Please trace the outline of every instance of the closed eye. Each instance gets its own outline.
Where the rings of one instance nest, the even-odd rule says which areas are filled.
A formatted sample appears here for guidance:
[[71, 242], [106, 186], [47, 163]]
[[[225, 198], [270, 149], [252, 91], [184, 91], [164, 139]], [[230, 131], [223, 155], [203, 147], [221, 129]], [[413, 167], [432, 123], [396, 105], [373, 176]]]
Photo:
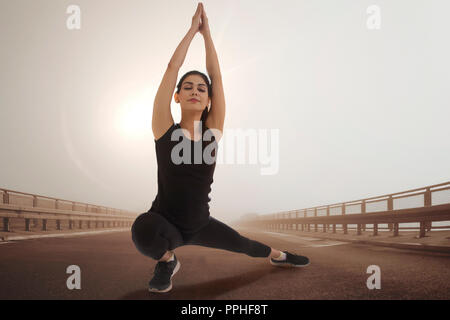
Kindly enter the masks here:
[[[190, 90], [193, 88], [183, 88], [186, 90]], [[200, 92], [205, 92], [205, 90], [199, 89]]]

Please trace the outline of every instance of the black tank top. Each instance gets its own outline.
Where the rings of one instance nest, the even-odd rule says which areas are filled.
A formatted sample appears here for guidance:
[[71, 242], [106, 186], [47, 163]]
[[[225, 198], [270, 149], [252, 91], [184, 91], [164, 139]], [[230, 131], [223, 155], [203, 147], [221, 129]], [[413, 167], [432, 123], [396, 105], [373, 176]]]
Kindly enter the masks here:
[[[183, 232], [188, 233], [194, 233], [208, 224], [210, 215], [209, 208], [211, 186], [216, 162], [216, 156], [218, 145], [212, 132], [208, 132], [205, 136], [211, 137], [210, 142], [205, 138], [195, 141], [188, 138], [183, 133], [179, 124], [174, 123], [155, 143], [157, 162], [158, 192], [149, 211], [158, 212]], [[205, 125], [202, 132], [209, 130]]]

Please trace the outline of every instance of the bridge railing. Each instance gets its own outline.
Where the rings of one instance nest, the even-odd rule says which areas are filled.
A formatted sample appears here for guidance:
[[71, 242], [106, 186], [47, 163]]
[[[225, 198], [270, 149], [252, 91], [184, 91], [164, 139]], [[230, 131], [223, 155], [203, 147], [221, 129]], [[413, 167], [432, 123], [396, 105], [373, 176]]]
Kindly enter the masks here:
[[[419, 229], [419, 237], [424, 237], [427, 230], [443, 228], [450, 228], [450, 226], [432, 226], [432, 221], [450, 221], [450, 196], [446, 196], [442, 204], [432, 205], [433, 193], [443, 192], [450, 189], [450, 181], [439, 184], [368, 198], [303, 209], [258, 216], [257, 218], [242, 220], [240, 224], [246, 226], [259, 227], [272, 230], [292, 229], [306, 231], [311, 231], [311, 225], [315, 225], [315, 232], [319, 230], [319, 225], [323, 225], [323, 232], [332, 229], [336, 234], [336, 225], [342, 225], [343, 233], [348, 234], [348, 224], [356, 225], [357, 235], [361, 235], [366, 229], [368, 224], [372, 224], [373, 235], [378, 235], [379, 224], [388, 224], [388, 228], [395, 236], [399, 236], [399, 229]], [[411, 208], [395, 209], [395, 200], [399, 199], [417, 197], [424, 197], [420, 204]], [[412, 227], [400, 228], [399, 223], [419, 223], [419, 227]], [[385, 208], [370, 208], [371, 204], [384, 203]], [[320, 211], [324, 212], [321, 216]]]
[[70, 229], [87, 227], [88, 228], [115, 227], [126, 227], [131, 225], [138, 214], [123, 210], [66, 200], [0, 188], [0, 216], [3, 226], [1, 230], [6, 232], [16, 230], [21, 230], [30, 231], [39, 230], [46, 231], [53, 228], [57, 230], [61, 230], [66, 228]]

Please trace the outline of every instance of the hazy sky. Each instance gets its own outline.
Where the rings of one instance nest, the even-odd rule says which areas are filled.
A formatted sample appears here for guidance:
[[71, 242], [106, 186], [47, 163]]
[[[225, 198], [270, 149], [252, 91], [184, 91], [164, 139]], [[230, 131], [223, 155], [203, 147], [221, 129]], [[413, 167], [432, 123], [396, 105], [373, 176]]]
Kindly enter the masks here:
[[[448, 41], [450, 1], [367, 1], [363, 0], [221, 1], [204, 0], [204, 4], [223, 76], [227, 112], [224, 129], [279, 129], [278, 173], [271, 175], [261, 175], [262, 164], [217, 164], [211, 194], [211, 215], [228, 222], [248, 212], [264, 214], [363, 198], [450, 181], [450, 46]], [[157, 172], [154, 139], [151, 127], [153, 99], [171, 56], [189, 28], [197, 5], [197, 1], [107, 0], [84, 1], [46, 0], [0, 0], [0, 153], [0, 187], [139, 212], [147, 212], [157, 192]], [[178, 78], [191, 69], [206, 72], [204, 41], [198, 33], [192, 42]], [[81, 30], [69, 30], [66, 25], [68, 6], [77, 4], [81, 10]], [[380, 10], [379, 29], [369, 29], [367, 21], [373, 22], [373, 12], [366, 12], [373, 4]], [[176, 123], [180, 120], [179, 105], [172, 101], [172, 112]]]

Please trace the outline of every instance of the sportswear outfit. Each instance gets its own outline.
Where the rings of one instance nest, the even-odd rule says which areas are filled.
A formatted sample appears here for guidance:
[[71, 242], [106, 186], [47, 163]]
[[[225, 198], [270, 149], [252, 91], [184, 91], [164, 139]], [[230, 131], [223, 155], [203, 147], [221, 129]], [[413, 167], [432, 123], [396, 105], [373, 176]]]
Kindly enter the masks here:
[[[132, 226], [132, 238], [138, 250], [143, 254], [156, 260], [161, 259], [165, 252], [184, 245], [197, 245], [247, 254], [252, 257], [268, 257], [271, 251], [270, 247], [257, 241], [246, 238], [230, 227], [210, 215], [209, 207], [211, 186], [215, 169], [218, 144], [213, 134], [208, 134], [211, 139], [207, 141], [208, 131], [205, 137], [196, 141], [185, 136], [179, 124], [174, 123], [161, 138], [155, 141], [158, 170], [158, 192], [149, 210], [137, 217]], [[202, 131], [206, 132], [208, 128], [204, 126]]]
[[[197, 245], [242, 253], [252, 257], [269, 257], [272, 248], [262, 243], [246, 238], [230, 227], [210, 215], [209, 207], [211, 186], [216, 163], [216, 156], [218, 145], [213, 134], [206, 126], [202, 126], [202, 138], [205, 131], [205, 137], [196, 141], [185, 136], [180, 125], [175, 123], [155, 142], [158, 170], [158, 192], [149, 210], [137, 217], [132, 226], [132, 239], [137, 249], [143, 254], [156, 260], [161, 259], [167, 251], [185, 245]], [[172, 277], [180, 269], [180, 263], [174, 253], [168, 261], [160, 261], [156, 264], [154, 276], [149, 283], [149, 291], [156, 292], [166, 292], [172, 289]], [[271, 259], [271, 264], [279, 266], [303, 266], [309, 264], [309, 260], [305, 257], [293, 255], [285, 251], [285, 257], [283, 261]]]

